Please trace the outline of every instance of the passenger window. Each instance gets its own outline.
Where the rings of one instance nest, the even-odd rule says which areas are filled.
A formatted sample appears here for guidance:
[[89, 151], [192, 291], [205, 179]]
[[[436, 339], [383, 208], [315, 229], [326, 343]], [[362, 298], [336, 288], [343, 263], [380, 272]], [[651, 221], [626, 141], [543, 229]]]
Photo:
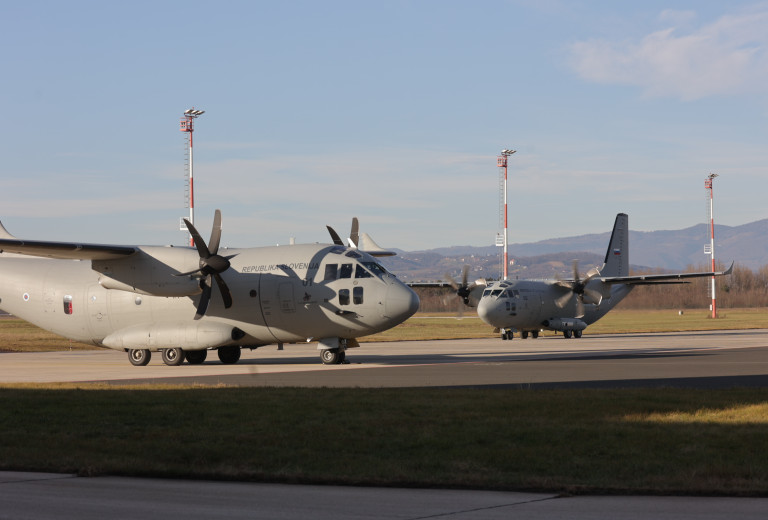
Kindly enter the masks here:
[[341, 267], [339, 278], [343, 279], [346, 278], [351, 278], [352, 276], [352, 264], [342, 264]]
[[73, 314], [72, 296], [70, 295], [65, 295], [63, 299], [64, 314], [69, 315]]
[[353, 290], [353, 303], [357, 305], [362, 304], [363, 302], [363, 287], [354, 287]]
[[339, 297], [339, 301], [340, 305], [349, 305], [350, 301], [350, 297], [349, 290], [347, 289], [341, 289], [338, 293]]
[[325, 266], [325, 270], [324, 281], [331, 281], [336, 280], [338, 273], [338, 264], [329, 264]]
[[372, 277], [372, 275], [360, 265], [358, 264], [356, 267], [355, 278], [367, 278]]

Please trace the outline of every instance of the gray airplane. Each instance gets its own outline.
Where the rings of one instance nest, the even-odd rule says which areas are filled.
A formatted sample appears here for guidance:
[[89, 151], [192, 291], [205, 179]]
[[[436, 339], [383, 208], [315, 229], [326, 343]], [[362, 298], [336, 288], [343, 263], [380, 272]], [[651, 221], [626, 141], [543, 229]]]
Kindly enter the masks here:
[[[356, 218], [347, 246], [332, 228], [328, 228], [334, 243], [234, 249], [220, 248], [222, 214], [216, 209], [211, 237], [207, 245], [190, 221], [184, 220], [196, 247], [128, 246], [18, 240], [0, 225], [0, 308], [40, 327], [73, 340], [125, 351], [133, 365], [142, 366], [150, 362], [151, 352], [160, 352], [166, 365], [203, 364], [209, 350], [216, 350], [223, 364], [237, 363], [242, 349], [288, 343], [317, 341], [323, 364], [343, 363], [347, 349], [360, 346], [355, 338], [393, 328], [414, 314], [420, 305], [416, 294], [387, 270], [373, 257], [395, 254], [378, 247], [366, 233], [359, 234]], [[44, 258], [24, 258], [6, 253], [36, 256]]]
[[466, 266], [460, 284], [452, 280], [450, 282], [464, 303], [477, 308], [478, 315], [482, 320], [500, 331], [502, 340], [511, 340], [515, 331], [519, 331], [522, 338], [537, 337], [540, 330], [561, 331], [565, 338], [580, 338], [584, 329], [605, 315], [612, 309], [638, 285], [665, 283], [685, 283], [683, 279], [726, 275], [731, 273], [733, 264], [725, 272], [703, 272], [629, 276], [629, 249], [628, 216], [622, 213], [617, 215], [603, 267], [590, 269], [582, 280], [574, 263], [574, 278], [566, 280], [503, 280], [488, 284], [483, 279], [468, 284]]

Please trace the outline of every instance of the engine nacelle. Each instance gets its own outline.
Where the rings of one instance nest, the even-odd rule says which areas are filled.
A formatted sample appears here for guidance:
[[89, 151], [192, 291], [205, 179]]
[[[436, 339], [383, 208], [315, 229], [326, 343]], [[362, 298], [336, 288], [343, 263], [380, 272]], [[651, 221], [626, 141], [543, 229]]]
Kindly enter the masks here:
[[584, 322], [575, 318], [552, 318], [541, 323], [546, 328], [552, 330], [560, 331], [571, 330], [569, 331], [578, 330], [584, 330], [588, 325]]
[[98, 280], [99, 284], [106, 289], [118, 290], [148, 295], [168, 297], [177, 297], [190, 296], [201, 293], [202, 291], [198, 280], [187, 277], [181, 277], [169, 278], [165, 280], [151, 280], [138, 282], [134, 280], [134, 285], [123, 282], [102, 274]]

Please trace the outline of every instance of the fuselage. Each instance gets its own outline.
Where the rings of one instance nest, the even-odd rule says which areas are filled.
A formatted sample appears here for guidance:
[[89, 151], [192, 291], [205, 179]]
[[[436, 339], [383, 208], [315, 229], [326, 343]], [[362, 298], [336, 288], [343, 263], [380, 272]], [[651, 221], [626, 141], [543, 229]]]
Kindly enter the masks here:
[[[418, 298], [414, 292], [381, 266], [374, 258], [360, 251], [342, 246], [313, 244], [221, 250], [221, 254], [231, 256], [231, 268], [220, 274], [231, 290], [233, 305], [225, 309], [220, 293], [214, 287], [208, 310], [202, 319], [194, 320], [200, 290], [195, 290], [198, 279], [177, 274], [196, 268], [199, 253], [190, 248], [140, 247], [144, 259], [129, 258], [111, 261], [45, 259], [0, 255], [0, 308], [36, 325], [71, 339], [119, 349], [159, 349], [177, 347], [193, 350], [228, 345], [254, 346], [335, 338], [350, 339], [386, 330], [404, 321], [418, 309]], [[174, 291], [188, 294], [174, 297]]]
[[[610, 292], [604, 292], [604, 296], [599, 305], [591, 304], [583, 304], [584, 314], [580, 317], [577, 310], [576, 295], [562, 308], [556, 305], [557, 299], [563, 295], [563, 290], [553, 286], [552, 281], [521, 280], [495, 282], [487, 286], [483, 292], [477, 307], [478, 316], [486, 323], [498, 329], [511, 329], [521, 331], [537, 331], [541, 329], [558, 330], [579, 330], [595, 322], [618, 304], [631, 290], [632, 286], [616, 284], [608, 288]], [[597, 288], [601, 282], [594, 279], [589, 286]]]

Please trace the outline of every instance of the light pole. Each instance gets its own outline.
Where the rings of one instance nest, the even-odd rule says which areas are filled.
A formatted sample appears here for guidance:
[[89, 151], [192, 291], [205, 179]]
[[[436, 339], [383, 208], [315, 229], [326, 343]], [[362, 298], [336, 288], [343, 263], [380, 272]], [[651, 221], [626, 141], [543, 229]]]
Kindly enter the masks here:
[[[711, 172], [705, 181], [705, 187], [709, 192], [709, 211], [710, 221], [709, 225], [710, 229], [710, 245], [709, 252], [711, 256], [711, 266], [712, 272], [715, 272], [715, 258], [714, 235], [713, 195], [713, 179], [719, 175]], [[716, 279], [713, 274], [711, 281], [711, 316], [713, 319], [717, 318], [716, 301], [716, 295], [715, 291], [716, 283]]]
[[[180, 130], [187, 133], [189, 162], [188, 163], [188, 196], [189, 218], [190, 223], [194, 224], [194, 187], [193, 164], [193, 142], [194, 120], [206, 111], [196, 109], [193, 107], [184, 111], [184, 116], [180, 123]], [[195, 246], [191, 233], [189, 239], [190, 246]], [[180, 230], [188, 230], [181, 222]]]
[[503, 280], [508, 279], [508, 269], [509, 265], [508, 256], [508, 220], [507, 197], [507, 186], [508, 172], [507, 168], [508, 164], [508, 157], [517, 151], [509, 149], [504, 149], [497, 158], [497, 166], [503, 169], [503, 185], [502, 189], [503, 193], [503, 224], [504, 228], [503, 233]]

